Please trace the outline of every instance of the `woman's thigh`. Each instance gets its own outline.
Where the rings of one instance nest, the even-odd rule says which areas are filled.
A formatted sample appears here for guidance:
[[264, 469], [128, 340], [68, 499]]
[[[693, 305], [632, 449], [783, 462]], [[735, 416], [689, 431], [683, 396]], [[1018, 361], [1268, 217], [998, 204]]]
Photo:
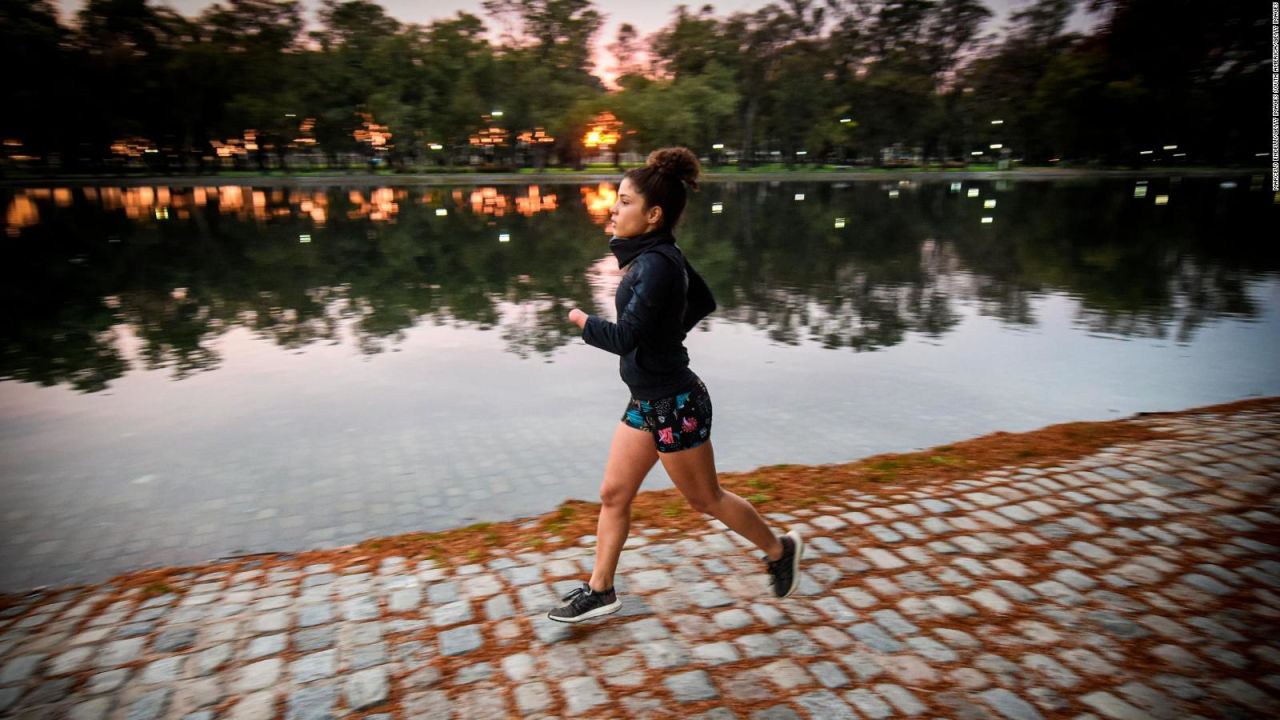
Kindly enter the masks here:
[[659, 458], [653, 436], [649, 431], [636, 429], [620, 421], [613, 436], [601, 489], [601, 498], [608, 504], [629, 504], [638, 491], [643, 481]]
[[691, 449], [660, 454], [663, 466], [679, 491], [696, 507], [715, 501], [720, 492], [714, 458], [713, 444], [709, 440]]

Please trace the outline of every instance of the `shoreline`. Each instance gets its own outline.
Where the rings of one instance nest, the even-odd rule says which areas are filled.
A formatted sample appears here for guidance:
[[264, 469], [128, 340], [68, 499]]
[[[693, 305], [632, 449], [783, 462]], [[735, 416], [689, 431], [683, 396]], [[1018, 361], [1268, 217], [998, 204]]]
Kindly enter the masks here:
[[[914, 452], [879, 454], [845, 463], [814, 465], [777, 464], [746, 471], [718, 473], [722, 486], [749, 500], [763, 514], [811, 507], [829, 501], [832, 496], [855, 490], [887, 495], [924, 483], [936, 483], [1016, 466], [1035, 468], [1050, 467], [1094, 453], [1110, 445], [1156, 439], [1160, 436], [1140, 426], [1143, 421], [1159, 417], [1178, 418], [1261, 409], [1280, 410], [1280, 396], [1248, 399], [1176, 411], [1144, 412], [1113, 420], [1059, 423], [1019, 434], [1001, 431]], [[116, 592], [168, 586], [181, 576], [285, 567], [299, 568], [320, 563], [343, 567], [395, 557], [453, 565], [481, 563], [523, 551], [548, 552], [578, 545], [581, 538], [594, 538], [598, 503], [572, 499], [541, 515], [494, 522], [481, 522], [438, 531], [372, 537], [335, 548], [294, 551], [267, 551], [211, 559], [191, 565], [138, 568], [95, 583], [36, 586], [25, 590], [0, 592], [0, 611], [15, 604], [23, 597], [93, 588], [114, 588]], [[654, 527], [661, 533], [677, 533], [703, 527], [708, 519], [690, 510], [674, 488], [642, 490], [633, 502], [632, 535]], [[440, 547], [467, 548], [463, 553], [445, 553]]]
[[[509, 185], [532, 184], [544, 185], [589, 182], [616, 181], [622, 172], [574, 171], [535, 173], [440, 173], [372, 175], [365, 173], [338, 173], [287, 175], [257, 175], [247, 172], [228, 175], [157, 175], [141, 176], [95, 175], [16, 178], [0, 178], [0, 187], [48, 187], [68, 184], [130, 187], [156, 185], [179, 186], [241, 185], [286, 187], [343, 186], [383, 186], [481, 184]], [[771, 182], [856, 182], [898, 180], [929, 182], [977, 180], [1014, 180], [1045, 181], [1065, 179], [1175, 177], [1233, 177], [1266, 174], [1266, 168], [1157, 168], [1135, 169], [1035, 168], [1005, 170], [889, 169], [885, 170], [750, 172], [704, 171], [701, 183]]]

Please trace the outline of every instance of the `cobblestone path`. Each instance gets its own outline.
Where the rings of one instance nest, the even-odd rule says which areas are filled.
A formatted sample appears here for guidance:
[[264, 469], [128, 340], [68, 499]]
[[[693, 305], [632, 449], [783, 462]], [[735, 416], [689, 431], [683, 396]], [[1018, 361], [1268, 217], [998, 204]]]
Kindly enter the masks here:
[[1012, 467], [953, 482], [886, 487], [881, 493], [847, 492], [822, 505], [769, 515], [777, 524], [798, 527], [809, 541], [800, 593], [782, 601], [765, 595], [761, 562], [717, 522], [694, 534], [636, 528], [621, 567], [622, 614], [580, 626], [554, 625], [541, 615], [590, 568], [592, 537], [569, 550], [509, 554], [485, 563], [455, 566], [388, 558], [371, 565], [268, 567], [231, 572], [194, 571], [177, 587], [127, 589], [103, 585], [17, 597], [0, 615], [0, 717], [96, 719], [331, 718], [664, 717], [769, 720], [789, 718], [1275, 718], [1280, 694], [1280, 407], [1240, 411], [1135, 418], [1163, 439], [1117, 446], [1051, 467]]

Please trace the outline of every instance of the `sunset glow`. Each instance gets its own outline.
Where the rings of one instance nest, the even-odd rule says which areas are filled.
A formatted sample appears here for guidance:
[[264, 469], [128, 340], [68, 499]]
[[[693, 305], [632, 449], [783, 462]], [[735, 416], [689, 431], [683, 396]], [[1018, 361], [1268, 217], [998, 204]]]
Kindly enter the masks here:
[[596, 115], [583, 138], [584, 146], [592, 149], [613, 147], [621, 137], [621, 129], [624, 124], [610, 112], [606, 111]]

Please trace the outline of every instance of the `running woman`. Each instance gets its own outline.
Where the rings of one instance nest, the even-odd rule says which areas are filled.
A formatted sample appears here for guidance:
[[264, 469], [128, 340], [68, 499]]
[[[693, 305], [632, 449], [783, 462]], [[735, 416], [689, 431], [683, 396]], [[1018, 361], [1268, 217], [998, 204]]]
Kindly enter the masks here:
[[547, 613], [551, 620], [573, 623], [617, 612], [622, 606], [614, 589], [614, 574], [629, 530], [631, 504], [648, 472], [660, 458], [672, 481], [694, 510], [715, 517], [763, 551], [774, 595], [788, 597], [796, 589], [803, 542], [797, 530], [776, 536], [751, 504], [719, 486], [710, 436], [713, 406], [705, 384], [691, 370], [683, 340], [696, 323], [716, 308], [707, 285], [684, 258], [671, 233], [686, 206], [687, 191], [696, 190], [701, 167], [695, 155], [685, 147], [659, 149], [650, 154], [644, 167], [625, 172], [610, 216], [614, 235], [609, 244], [624, 274], [616, 293], [617, 323], [573, 309], [568, 315], [588, 344], [620, 356], [620, 374], [632, 395], [613, 437], [602, 484], [595, 561], [591, 579], [565, 596], [566, 604]]

